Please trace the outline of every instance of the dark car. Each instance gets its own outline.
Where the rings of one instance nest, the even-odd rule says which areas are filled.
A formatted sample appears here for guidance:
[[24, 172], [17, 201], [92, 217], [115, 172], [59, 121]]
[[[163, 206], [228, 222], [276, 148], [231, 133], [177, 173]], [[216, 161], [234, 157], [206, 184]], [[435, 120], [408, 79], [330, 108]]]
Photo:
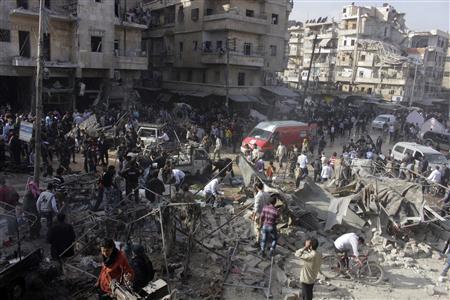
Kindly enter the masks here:
[[425, 132], [420, 134], [419, 136], [423, 144], [430, 146], [437, 150], [441, 150], [448, 151], [450, 150], [450, 134], [448, 133], [439, 133], [431, 131], [427, 131]]

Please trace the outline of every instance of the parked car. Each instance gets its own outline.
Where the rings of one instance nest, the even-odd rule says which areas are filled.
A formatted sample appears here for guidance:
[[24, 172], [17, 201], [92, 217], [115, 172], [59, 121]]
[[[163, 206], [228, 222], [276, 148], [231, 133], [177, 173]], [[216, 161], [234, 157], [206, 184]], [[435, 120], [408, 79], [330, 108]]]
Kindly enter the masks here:
[[377, 130], [382, 130], [386, 127], [392, 125], [396, 126], [397, 124], [396, 118], [394, 115], [386, 114], [381, 114], [383, 115], [379, 115], [373, 120], [371, 125], [372, 129]]
[[428, 160], [430, 167], [434, 168], [435, 166], [439, 166], [442, 168], [448, 165], [448, 160], [443, 154], [428, 146], [422, 145], [416, 143], [406, 142], [399, 142], [394, 145], [392, 151], [392, 155], [393, 159], [400, 162], [404, 159], [407, 153], [416, 160], [418, 160], [424, 157]]
[[419, 135], [419, 139], [424, 145], [432, 147], [437, 150], [442, 150], [449, 151], [450, 149], [450, 134], [448, 133], [440, 133], [431, 131], [428, 131], [424, 132], [420, 132]]

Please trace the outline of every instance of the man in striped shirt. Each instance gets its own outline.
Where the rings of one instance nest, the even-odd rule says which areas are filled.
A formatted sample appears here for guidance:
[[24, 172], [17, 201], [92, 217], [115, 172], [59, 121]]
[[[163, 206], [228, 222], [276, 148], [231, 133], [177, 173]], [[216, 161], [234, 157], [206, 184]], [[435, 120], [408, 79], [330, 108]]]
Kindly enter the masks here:
[[277, 230], [276, 226], [278, 222], [279, 217], [279, 213], [277, 208], [275, 208], [276, 198], [272, 197], [268, 203], [264, 207], [261, 213], [260, 218], [260, 224], [262, 225], [261, 230], [261, 246], [259, 254], [263, 257], [265, 256], [265, 249], [268, 235], [271, 235], [272, 241], [270, 249], [269, 256], [273, 256], [276, 247], [277, 241]]

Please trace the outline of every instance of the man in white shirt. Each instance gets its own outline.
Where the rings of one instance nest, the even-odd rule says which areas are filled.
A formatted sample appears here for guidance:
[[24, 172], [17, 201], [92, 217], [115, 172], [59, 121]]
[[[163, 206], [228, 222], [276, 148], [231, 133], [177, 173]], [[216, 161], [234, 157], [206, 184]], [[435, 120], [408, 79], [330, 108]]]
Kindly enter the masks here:
[[331, 166], [329, 161], [322, 167], [321, 176], [321, 181], [324, 182], [333, 177], [333, 170]]
[[321, 156], [322, 167], [323, 166], [326, 164], [327, 158], [324, 152], [323, 152]]
[[159, 140], [163, 142], [168, 142], [170, 139], [166, 132], [163, 131], [162, 135], [158, 137]]
[[342, 235], [338, 238], [335, 240], [334, 245], [336, 253], [340, 253], [344, 252], [345, 255], [344, 260], [346, 266], [348, 269], [348, 253], [351, 253], [355, 260], [358, 264], [362, 265], [362, 263], [360, 259], [359, 258], [359, 253], [358, 246], [364, 244], [364, 238], [359, 236], [354, 233], [348, 233]]
[[222, 144], [221, 140], [219, 136], [216, 136], [215, 146], [213, 154], [213, 160], [215, 160], [217, 154], [218, 159], [220, 160], [221, 156], [220, 158], [220, 153], [222, 145]]
[[55, 188], [53, 183], [49, 183], [46, 190], [40, 194], [36, 202], [36, 208], [39, 215], [45, 217], [47, 221], [47, 228], [50, 229], [52, 225], [54, 215], [58, 214], [58, 210], [55, 196], [54, 192]]
[[183, 182], [184, 182], [185, 174], [184, 172], [178, 169], [173, 169], [172, 172], [173, 177], [175, 180], [175, 187], [177, 191]]
[[304, 177], [308, 176], [308, 169], [307, 167], [308, 163], [308, 159], [304, 151], [303, 151], [301, 155], [300, 154], [297, 160], [297, 163], [302, 172], [301, 179], [306, 178]]
[[219, 190], [219, 186], [220, 182], [219, 178], [216, 178], [212, 180], [205, 186], [204, 190], [206, 203], [207, 202], [208, 203], [212, 201], [213, 203], [219, 197], [217, 196], [223, 193]]
[[279, 165], [279, 169], [283, 168], [282, 167], [283, 159], [284, 161], [287, 155], [287, 149], [285, 145], [284, 145], [280, 142], [277, 148], [276, 153], [275, 155], [278, 161]]
[[442, 174], [441, 174], [439, 166], [436, 166], [435, 168], [430, 174], [427, 178], [427, 180], [430, 184], [426, 187], [426, 191], [429, 192], [429, 187], [430, 189], [431, 184], [439, 184], [441, 183], [441, 180]]
[[256, 240], [255, 243], [255, 247], [259, 247], [260, 243], [260, 227], [259, 218], [263, 208], [268, 202], [270, 199], [270, 195], [266, 192], [263, 191], [264, 187], [263, 183], [259, 181], [254, 185], [254, 194], [255, 192], [254, 200], [254, 204], [252, 218], [254, 222], [255, 236]]

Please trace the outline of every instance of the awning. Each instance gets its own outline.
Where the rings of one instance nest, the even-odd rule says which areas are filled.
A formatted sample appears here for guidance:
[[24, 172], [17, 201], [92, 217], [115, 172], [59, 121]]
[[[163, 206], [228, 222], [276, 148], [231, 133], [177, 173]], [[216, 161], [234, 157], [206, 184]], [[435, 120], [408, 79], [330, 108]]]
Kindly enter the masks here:
[[326, 47], [330, 41], [332, 39], [322, 39], [319, 43], [319, 47]]
[[170, 94], [165, 93], [161, 93], [157, 96], [156, 101], [159, 102], [169, 102], [171, 97], [173, 96]]
[[285, 97], [290, 97], [294, 98], [295, 97], [299, 97], [299, 95], [288, 88], [280, 86], [263, 86], [261, 88], [278, 96]]
[[246, 95], [231, 95], [230, 94], [229, 99], [235, 102], [244, 103], [261, 103], [261, 101], [258, 97], [254, 96]]
[[210, 92], [200, 91], [172, 91], [173, 93], [184, 96], [188, 96], [195, 97], [204, 98], [211, 95], [211, 93]]

